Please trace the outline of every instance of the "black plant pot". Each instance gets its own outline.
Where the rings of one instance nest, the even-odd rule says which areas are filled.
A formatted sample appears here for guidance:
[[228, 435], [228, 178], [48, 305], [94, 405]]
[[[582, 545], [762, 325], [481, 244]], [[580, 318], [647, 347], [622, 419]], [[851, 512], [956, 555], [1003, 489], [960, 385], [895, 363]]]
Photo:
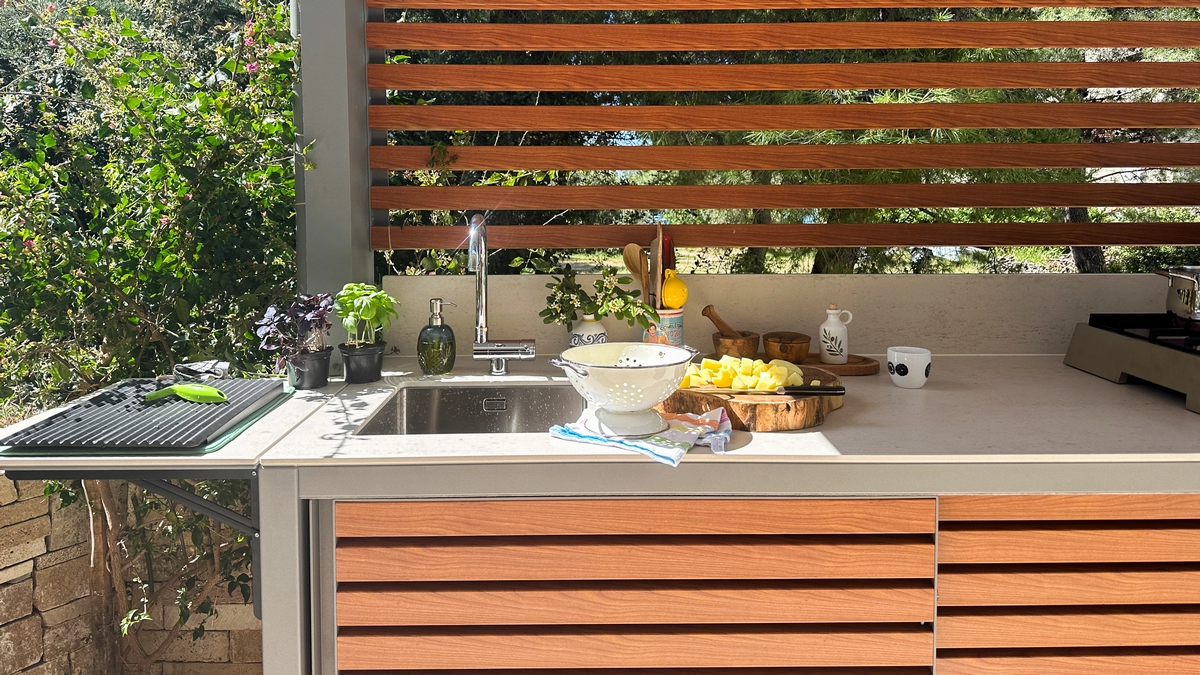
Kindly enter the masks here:
[[370, 345], [355, 347], [342, 343], [339, 348], [343, 357], [345, 368], [345, 382], [350, 383], [367, 383], [377, 381], [381, 379], [382, 364], [386, 342], [378, 342]]
[[297, 367], [291, 363], [287, 363], [287, 369], [289, 384], [294, 388], [300, 390], [317, 389], [327, 386], [330, 366], [330, 360], [333, 348], [327, 347], [319, 352], [304, 353], [298, 356], [303, 365], [303, 369]]

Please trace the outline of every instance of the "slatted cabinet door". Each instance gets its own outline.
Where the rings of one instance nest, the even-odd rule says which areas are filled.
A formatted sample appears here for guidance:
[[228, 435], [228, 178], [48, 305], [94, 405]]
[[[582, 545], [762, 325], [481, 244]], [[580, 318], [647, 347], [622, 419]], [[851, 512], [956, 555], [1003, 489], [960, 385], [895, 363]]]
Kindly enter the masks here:
[[946, 496], [939, 499], [938, 648], [938, 675], [1188, 675], [1200, 673], [1200, 495], [1042, 495]]
[[815, 673], [829, 667], [844, 675], [928, 675], [933, 658], [935, 508], [933, 499], [793, 500], [627, 500], [341, 502], [336, 508], [338, 659], [340, 672], [474, 671], [556, 670], [562, 675], [601, 671], [615, 675], [666, 675], [672, 668], [741, 675], [749, 669], [786, 669], [790, 673]]

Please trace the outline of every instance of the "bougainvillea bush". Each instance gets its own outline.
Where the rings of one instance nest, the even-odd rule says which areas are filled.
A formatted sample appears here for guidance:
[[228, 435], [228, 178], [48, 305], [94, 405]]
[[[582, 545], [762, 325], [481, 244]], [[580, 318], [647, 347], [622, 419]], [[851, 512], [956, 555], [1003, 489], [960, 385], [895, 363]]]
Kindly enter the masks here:
[[0, 7], [0, 38], [9, 46], [19, 39], [21, 49], [0, 54], [0, 399], [11, 407], [53, 404], [121, 378], [166, 372], [180, 360], [213, 357], [244, 365], [260, 361], [251, 327], [263, 307], [294, 292], [294, 168], [297, 155], [292, 115], [296, 54], [285, 5], [243, 0], [240, 5], [201, 4], [173, 15], [148, 2], [119, 11], [82, 2], [45, 5], [16, 0]]

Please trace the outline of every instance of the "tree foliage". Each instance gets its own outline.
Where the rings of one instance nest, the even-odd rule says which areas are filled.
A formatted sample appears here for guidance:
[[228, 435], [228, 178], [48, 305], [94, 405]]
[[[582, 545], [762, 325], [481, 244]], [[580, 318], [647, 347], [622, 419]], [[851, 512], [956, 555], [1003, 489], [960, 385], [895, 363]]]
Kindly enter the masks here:
[[[0, 8], [7, 20], [5, 31], [33, 47], [34, 59], [5, 62], [6, 80], [0, 88], [0, 340], [5, 355], [0, 364], [0, 397], [42, 397], [44, 402], [87, 391], [119, 377], [153, 375], [186, 358], [219, 357], [247, 365], [258, 360], [248, 328], [264, 306], [291, 293], [294, 270], [294, 136], [291, 95], [296, 73], [295, 54], [284, 6], [245, 0], [236, 23], [195, 22], [208, 33], [189, 36], [169, 23], [141, 24], [128, 14], [82, 2], [35, 8], [20, 2]], [[147, 1], [144, 16], [154, 19], [157, 11]]]

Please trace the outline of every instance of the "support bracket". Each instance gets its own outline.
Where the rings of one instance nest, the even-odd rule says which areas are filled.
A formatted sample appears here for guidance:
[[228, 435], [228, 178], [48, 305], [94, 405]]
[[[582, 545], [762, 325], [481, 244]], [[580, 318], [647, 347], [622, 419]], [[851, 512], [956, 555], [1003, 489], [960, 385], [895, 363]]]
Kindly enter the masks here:
[[[63, 471], [11, 470], [4, 474], [14, 480], [124, 480], [145, 490], [159, 495], [242, 532], [250, 538], [252, 555], [251, 559], [252, 597], [254, 615], [261, 620], [261, 594], [259, 578], [260, 543], [259, 516], [260, 510], [258, 476], [258, 470], [240, 471], [216, 471], [216, 475], [169, 472], [104, 470]], [[251, 491], [251, 518], [196, 495], [169, 482], [172, 479], [249, 479]]]

